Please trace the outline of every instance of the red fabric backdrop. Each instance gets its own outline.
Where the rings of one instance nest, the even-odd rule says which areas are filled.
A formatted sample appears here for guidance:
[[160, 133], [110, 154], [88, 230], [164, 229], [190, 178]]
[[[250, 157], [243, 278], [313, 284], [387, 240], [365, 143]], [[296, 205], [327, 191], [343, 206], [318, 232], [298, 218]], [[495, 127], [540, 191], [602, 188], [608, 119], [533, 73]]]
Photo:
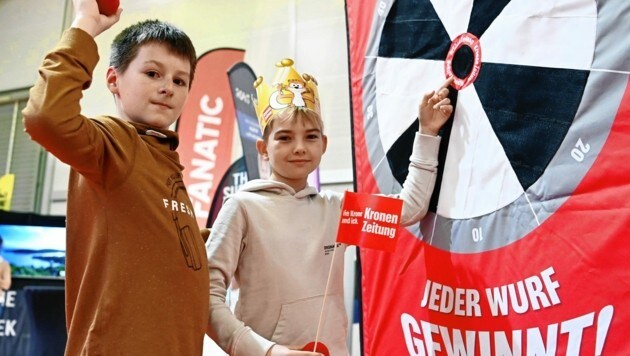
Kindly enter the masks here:
[[[540, 204], [565, 199], [553, 213], [521, 237], [500, 247], [476, 252], [454, 252], [429, 242], [413, 230], [403, 230], [395, 253], [361, 249], [364, 355], [523, 355], [527, 354], [622, 355], [630, 350], [627, 334], [630, 329], [630, 307], [626, 304], [630, 297], [630, 249], [627, 245], [630, 229], [630, 151], [626, 148], [630, 140], [630, 90], [626, 85], [608, 105], [615, 114], [610, 127], [603, 124], [592, 128], [591, 133], [606, 138], [590, 167], [568, 197], [542, 197]], [[366, 70], [370, 47], [377, 46], [374, 28], [375, 19], [386, 16], [391, 2], [368, 0], [346, 0], [349, 37], [350, 73], [357, 191], [365, 193], [391, 193], [379, 186], [380, 172], [370, 158], [371, 142], [379, 140], [364, 129], [377, 102], [366, 105], [366, 79], [375, 74]], [[628, 70], [622, 65], [607, 69], [628, 83]], [[628, 54], [628, 40], [615, 49]], [[510, 216], [495, 220], [497, 224], [511, 224]], [[615, 96], [601, 86], [601, 96]], [[463, 238], [453, 229], [452, 241]], [[547, 184], [564, 185], [562, 178]], [[604, 11], [598, 29], [604, 29]], [[627, 16], [630, 8], [618, 9]], [[501, 238], [479, 234], [478, 238]], [[600, 8], [611, 2], [600, 2]]]

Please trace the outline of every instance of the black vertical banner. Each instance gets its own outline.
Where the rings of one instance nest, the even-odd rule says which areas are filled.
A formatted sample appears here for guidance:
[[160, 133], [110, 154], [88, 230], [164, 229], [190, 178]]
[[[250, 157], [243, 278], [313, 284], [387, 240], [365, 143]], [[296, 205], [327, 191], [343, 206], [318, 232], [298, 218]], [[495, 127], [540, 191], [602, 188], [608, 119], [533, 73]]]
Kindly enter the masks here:
[[256, 92], [253, 85], [256, 78], [254, 73], [250, 66], [243, 62], [238, 62], [228, 70], [229, 81], [233, 95], [237, 122], [249, 181], [250, 180], [261, 178], [261, 163], [256, 147], [256, 142], [262, 136], [254, 107], [257, 99]]
[[248, 176], [244, 157], [241, 157], [230, 166], [222, 178], [213, 198], [206, 225], [206, 227], [211, 228], [221, 208], [225, 197], [234, 193], [238, 190], [240, 186], [248, 181]]
[[7, 355], [26, 356], [28, 355], [30, 336], [28, 318], [29, 313], [26, 304], [23, 291], [10, 290], [0, 291], [0, 355]]

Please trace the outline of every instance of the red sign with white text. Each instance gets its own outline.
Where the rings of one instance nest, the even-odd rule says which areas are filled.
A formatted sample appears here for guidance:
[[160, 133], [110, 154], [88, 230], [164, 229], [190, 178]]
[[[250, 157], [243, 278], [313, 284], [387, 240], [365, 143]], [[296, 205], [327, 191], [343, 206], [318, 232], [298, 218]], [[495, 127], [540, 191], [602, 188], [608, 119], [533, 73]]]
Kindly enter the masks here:
[[396, 245], [398, 232], [398, 228], [400, 224], [402, 205], [402, 200], [389, 197], [369, 194], [355, 193], [346, 191], [344, 197], [337, 238], [337, 241], [362, 247], [390, 252], [394, 252]]
[[189, 95], [177, 127], [180, 143], [178, 150], [181, 164], [185, 167], [183, 179], [192, 203], [199, 226], [205, 227], [212, 201], [222, 177], [231, 165], [232, 145], [235, 117], [233, 98], [228, 79], [227, 72], [234, 64], [243, 60], [244, 56], [244, 50], [225, 48], [208, 51], [199, 58], [196, 69], [195, 76]]

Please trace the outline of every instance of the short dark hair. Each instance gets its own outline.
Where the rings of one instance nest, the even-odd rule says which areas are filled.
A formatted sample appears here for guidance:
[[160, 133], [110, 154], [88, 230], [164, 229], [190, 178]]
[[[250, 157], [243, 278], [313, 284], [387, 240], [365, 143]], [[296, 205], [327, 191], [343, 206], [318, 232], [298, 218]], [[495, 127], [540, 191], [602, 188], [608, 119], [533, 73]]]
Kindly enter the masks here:
[[190, 83], [192, 83], [196, 66], [197, 58], [194, 46], [186, 33], [171, 24], [157, 20], [146, 20], [137, 23], [126, 28], [117, 35], [113, 41], [111, 46], [110, 65], [124, 73], [132, 60], [136, 57], [140, 47], [149, 43], [157, 43], [166, 45], [169, 50], [174, 54], [186, 59], [190, 62]]

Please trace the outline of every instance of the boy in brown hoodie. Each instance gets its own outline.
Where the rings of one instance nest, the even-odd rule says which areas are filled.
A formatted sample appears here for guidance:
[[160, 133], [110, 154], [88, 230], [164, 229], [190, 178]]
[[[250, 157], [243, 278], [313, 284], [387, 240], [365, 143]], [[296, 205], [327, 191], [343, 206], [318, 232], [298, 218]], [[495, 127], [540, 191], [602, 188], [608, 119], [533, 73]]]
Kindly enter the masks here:
[[93, 71], [99, 58], [94, 38], [120, 20], [121, 10], [110, 16], [100, 15], [96, 0], [74, 0], [75, 16], [71, 28], [65, 31], [57, 47], [46, 56], [23, 113], [25, 129], [34, 140], [72, 168], [69, 184], [67, 210], [66, 307], [68, 335], [66, 355], [201, 355], [208, 312], [208, 276], [205, 249], [190, 200], [182, 180], [182, 169], [177, 152], [178, 135], [167, 128], [180, 116], [192, 82], [196, 63], [195, 49], [188, 36], [172, 25], [154, 20], [140, 22], [125, 29], [114, 39], [106, 81], [116, 103], [118, 117], [106, 116], [87, 118], [81, 114], [80, 100], [83, 91], [91, 85]]

